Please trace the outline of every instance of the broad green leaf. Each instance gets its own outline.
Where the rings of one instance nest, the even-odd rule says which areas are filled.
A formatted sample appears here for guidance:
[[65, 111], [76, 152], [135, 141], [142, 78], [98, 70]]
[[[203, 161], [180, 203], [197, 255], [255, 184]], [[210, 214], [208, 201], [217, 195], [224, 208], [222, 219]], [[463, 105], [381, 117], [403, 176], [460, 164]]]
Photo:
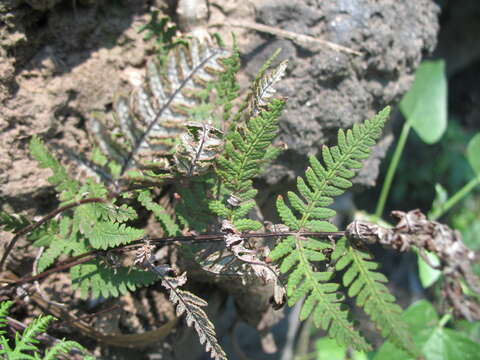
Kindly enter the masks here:
[[[422, 359], [429, 360], [475, 360], [479, 358], [480, 350], [480, 345], [461, 332], [443, 327], [433, 306], [424, 299], [408, 307], [403, 316], [404, 320], [410, 325], [413, 339], [422, 352]], [[387, 342], [379, 350], [376, 354], [373, 360], [414, 360], [412, 357]]]
[[447, 121], [447, 81], [445, 73], [445, 64], [443, 60], [435, 61], [424, 61], [417, 70], [414, 82], [409, 92], [405, 95], [400, 103], [400, 109], [407, 120], [412, 126], [415, 131], [424, 142], [428, 144], [432, 144], [438, 141], [442, 136], [446, 129]]
[[476, 175], [480, 177], [480, 133], [477, 133], [470, 141], [467, 148], [467, 158]]
[[[419, 276], [423, 287], [426, 288], [433, 284], [439, 279], [441, 275], [441, 271], [434, 269], [430, 266], [418, 255], [418, 262]], [[435, 254], [427, 252], [427, 256], [432, 264], [436, 266], [440, 264], [440, 262], [438, 258]]]

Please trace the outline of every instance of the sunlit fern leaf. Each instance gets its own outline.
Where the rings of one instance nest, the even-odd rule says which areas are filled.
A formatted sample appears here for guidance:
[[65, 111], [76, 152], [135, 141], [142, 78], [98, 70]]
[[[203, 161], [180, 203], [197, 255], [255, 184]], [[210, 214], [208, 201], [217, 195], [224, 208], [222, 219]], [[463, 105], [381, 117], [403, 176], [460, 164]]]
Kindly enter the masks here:
[[335, 267], [338, 271], [348, 269], [343, 276], [343, 285], [348, 288], [348, 296], [356, 298], [357, 305], [363, 308], [381, 331], [382, 336], [393, 342], [397, 346], [405, 350], [414, 356], [418, 355], [417, 351], [409, 333], [408, 326], [401, 318], [402, 310], [395, 302], [395, 298], [384, 284], [388, 281], [385, 276], [377, 271], [378, 264], [372, 261], [372, 255], [365, 251], [360, 250], [347, 243], [347, 239], [343, 238], [336, 244], [335, 252], [332, 255], [332, 260], [338, 260]]
[[29, 148], [31, 154], [38, 163], [41, 168], [47, 168], [52, 169], [53, 175], [47, 179], [52, 185], [56, 186], [56, 190], [60, 193], [60, 199], [63, 201], [67, 201], [73, 199], [78, 192], [79, 187], [79, 183], [71, 178], [68, 174], [66, 170], [55, 157], [52, 156], [42, 141], [36, 137], [33, 137], [30, 142]]
[[[326, 207], [333, 202], [333, 197], [340, 195], [352, 185], [349, 179], [355, 175], [354, 169], [361, 167], [360, 161], [368, 156], [370, 149], [381, 135], [381, 131], [389, 114], [389, 108], [386, 108], [373, 118], [360, 125], [355, 125], [352, 130], [339, 130], [337, 146], [329, 147], [324, 146], [322, 150], [323, 164], [314, 157], [310, 157], [310, 167], [305, 171], [306, 182], [301, 178], [297, 179], [298, 194], [288, 192], [288, 204], [281, 196], [277, 200], [277, 209], [283, 222], [292, 231], [336, 231], [335, 227], [327, 222], [336, 212]], [[301, 319], [313, 313], [315, 324], [323, 328], [342, 345], [351, 345], [364, 351], [371, 348], [353, 327], [347, 316], [347, 312], [341, 309], [336, 292], [339, 284], [329, 283], [330, 273], [317, 270], [317, 262], [325, 259], [323, 251], [331, 247], [330, 242], [292, 236], [281, 241], [270, 254], [271, 259], [281, 261], [280, 270], [284, 273], [288, 273], [287, 290], [289, 304], [293, 305], [305, 295], [306, 299], [301, 311]]]
[[[217, 165], [215, 169], [225, 188], [228, 193], [224, 200], [225, 205], [220, 207], [220, 203], [213, 201], [210, 208], [213, 212], [230, 220], [244, 230], [257, 230], [259, 225], [257, 222], [250, 222], [251, 228], [245, 227], [246, 223], [235, 223], [243, 220], [247, 214], [255, 205], [253, 199], [257, 192], [253, 187], [253, 179], [260, 174], [265, 163], [265, 157], [268, 148], [272, 146], [272, 142], [276, 136], [278, 129], [278, 121], [285, 102], [281, 99], [274, 99], [255, 117], [251, 117], [247, 122], [244, 128], [239, 127], [230, 133], [226, 139], [224, 152], [217, 159]], [[236, 206], [226, 206], [232, 197], [238, 199]]]
[[122, 167], [119, 175], [122, 176], [132, 169], [157, 168], [163, 169], [163, 163], [159, 160], [166, 155], [172, 153], [176, 138], [185, 133], [185, 125], [188, 120], [188, 110], [198, 104], [195, 94], [225, 69], [220, 62], [231, 53], [223, 49], [210, 47], [200, 43], [196, 40], [192, 40], [189, 44], [189, 48], [179, 47], [169, 55], [166, 70], [161, 73], [156, 63], [152, 61], [147, 64], [146, 84], [134, 92], [131, 99], [120, 96], [114, 104], [114, 108], [118, 127], [117, 138], [111, 137], [112, 131], [107, 130], [103, 122], [93, 118], [91, 126], [92, 132], [100, 149], [111, 158], [120, 163]]
[[315, 264], [326, 259], [322, 251], [329, 248], [330, 244], [314, 239], [289, 236], [280, 243], [268, 256], [275, 261], [282, 259], [279, 270], [283, 273], [288, 273], [287, 289], [288, 305], [292, 306], [305, 296], [305, 301], [301, 310], [300, 317], [301, 321], [312, 315], [316, 326], [328, 331], [329, 335], [337, 340], [340, 344], [353, 347], [360, 350], [367, 351], [372, 349], [353, 326], [352, 322], [348, 318], [348, 311], [343, 308], [343, 299], [337, 292], [339, 285], [330, 281], [333, 274], [332, 272], [321, 272], [316, 270]]
[[2, 335], [6, 333], [6, 331], [4, 329], [6, 326], [8, 322], [6, 318], [8, 314], [9, 310], [9, 309], [13, 304], [13, 302], [11, 301], [7, 301], [0, 303], [0, 335]]
[[[62, 340], [56, 341], [55, 345], [45, 351], [44, 356], [41, 356], [43, 346], [39, 346], [41, 342], [36, 338], [46, 331], [48, 324], [55, 319], [51, 316], [41, 316], [35, 319], [26, 327], [22, 333], [16, 332], [14, 340], [14, 344], [5, 337], [6, 331], [4, 329], [8, 323], [7, 318], [9, 309], [13, 303], [10, 301], [0, 303], [0, 356], [5, 359], [18, 360], [53, 360], [57, 359], [59, 354], [66, 355], [74, 348], [84, 353], [86, 350], [78, 342]], [[86, 355], [85, 359], [93, 359]]]
[[96, 259], [86, 263], [72, 267], [70, 271], [72, 280], [72, 284], [75, 289], [80, 288], [82, 298], [86, 298], [90, 295], [94, 298], [102, 297], [106, 298], [119, 296], [143, 286], [148, 286], [156, 281], [156, 275], [151, 272], [125, 267], [109, 267], [99, 263]]
[[180, 234], [180, 230], [179, 227], [172, 218], [162, 206], [153, 200], [151, 192], [147, 190], [141, 190], [137, 198], [140, 203], [148, 210], [152, 211], [155, 216], [160, 222], [165, 232], [169, 236], [175, 236]]

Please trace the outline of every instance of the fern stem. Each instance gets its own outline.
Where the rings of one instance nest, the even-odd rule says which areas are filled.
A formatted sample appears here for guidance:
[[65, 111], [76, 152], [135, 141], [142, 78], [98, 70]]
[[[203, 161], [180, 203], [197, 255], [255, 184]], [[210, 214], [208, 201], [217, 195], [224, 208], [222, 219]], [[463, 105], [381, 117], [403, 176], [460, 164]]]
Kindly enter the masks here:
[[376, 220], [380, 219], [383, 213], [385, 205], [393, 180], [395, 173], [397, 168], [404, 148], [406, 143], [411, 126], [411, 125], [408, 121], [404, 123], [396, 148], [391, 161], [384, 181], [379, 199], [377, 203], [376, 210], [374, 216]]
[[[34, 276], [25, 277], [4, 286], [4, 288], [17, 286], [39, 280], [53, 273], [59, 272], [95, 259], [97, 255], [104, 252], [104, 250], [94, 250], [72, 257], [64, 261], [55, 267]], [[159, 244], [172, 244], [177, 241], [189, 241], [193, 243], [200, 243], [216, 241], [224, 241], [225, 234], [222, 233], [218, 234], [206, 234], [187, 236], [179, 236], [159, 238], [148, 238], [152, 243]], [[291, 232], [257, 233], [249, 233], [240, 235], [244, 238], [262, 238], [294, 236], [307, 237], [341, 237], [345, 235], [344, 231], [336, 232]], [[120, 245], [108, 251], [121, 250], [126, 250], [133, 249], [144, 243], [144, 239], [140, 239], [125, 245]]]
[[456, 193], [451, 197], [443, 204], [434, 210], [429, 216], [430, 220], [436, 220], [442, 216], [447, 212], [458, 202], [471, 192], [474, 188], [480, 184], [480, 175], [471, 180], [465, 185]]
[[34, 223], [29, 225], [16, 234], [12, 239], [6, 248], [1, 260], [0, 261], [0, 271], [2, 270], [5, 262], [9, 254], [12, 250], [16, 243], [20, 238], [22, 236], [34, 230], [59, 214], [80, 205], [92, 203], [105, 203], [107, 200], [100, 198], [90, 198], [86, 199], [83, 199], [59, 208], [51, 212], [47, 215], [38, 221]]

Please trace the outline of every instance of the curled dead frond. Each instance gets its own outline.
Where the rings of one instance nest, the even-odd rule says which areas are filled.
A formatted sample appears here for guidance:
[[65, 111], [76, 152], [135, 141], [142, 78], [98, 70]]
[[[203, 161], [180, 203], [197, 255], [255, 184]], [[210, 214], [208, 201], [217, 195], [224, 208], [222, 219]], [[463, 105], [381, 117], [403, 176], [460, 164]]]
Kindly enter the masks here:
[[353, 241], [367, 243], [379, 243], [399, 251], [407, 251], [414, 247], [418, 249], [421, 256], [430, 264], [425, 252], [430, 252], [438, 256], [440, 260], [440, 264], [437, 268], [442, 271], [447, 281], [446, 293], [449, 301], [462, 316], [469, 320], [480, 320], [480, 306], [473, 310], [472, 303], [465, 304], [466, 299], [460, 285], [460, 279], [464, 278], [471, 289], [480, 295], [480, 280], [473, 274], [472, 265], [475, 259], [475, 253], [466, 247], [462, 240], [460, 232], [438, 222], [429, 220], [419, 209], [407, 212], [395, 211], [391, 214], [399, 221], [394, 228], [387, 228], [364, 221], [355, 221], [346, 228], [346, 236]]

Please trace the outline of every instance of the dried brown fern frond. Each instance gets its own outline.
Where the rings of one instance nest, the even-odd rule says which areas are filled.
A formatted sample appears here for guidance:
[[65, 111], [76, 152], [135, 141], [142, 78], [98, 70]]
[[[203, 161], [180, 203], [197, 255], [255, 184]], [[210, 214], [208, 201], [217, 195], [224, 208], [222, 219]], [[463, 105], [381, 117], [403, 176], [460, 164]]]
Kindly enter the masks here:
[[227, 356], [218, 342], [214, 327], [212, 323], [205, 312], [202, 308], [208, 306], [208, 303], [204, 300], [190, 292], [180, 289], [187, 281], [186, 273], [173, 277], [167, 275], [173, 271], [168, 265], [155, 266], [148, 256], [142, 256], [143, 267], [144, 265], [162, 278], [161, 285], [169, 291], [169, 299], [176, 307], [176, 313], [178, 317], [185, 314], [187, 326], [194, 328], [198, 335], [200, 343], [205, 346], [206, 351], [210, 353], [211, 357], [216, 360], [227, 360]]
[[176, 140], [186, 132], [186, 125], [189, 120], [189, 111], [199, 103], [198, 94], [207, 84], [215, 79], [218, 73], [225, 71], [221, 61], [231, 54], [225, 49], [202, 44], [196, 40], [192, 40], [187, 47], [179, 47], [170, 55], [165, 69], [160, 69], [158, 65], [153, 61], [148, 62], [144, 84], [128, 98], [123, 96], [118, 97], [114, 105], [116, 127], [113, 131], [108, 128], [100, 118], [94, 117], [91, 121], [90, 127], [93, 137], [102, 151], [108, 158], [116, 161], [121, 166], [117, 175], [121, 177], [131, 170], [165, 170], [165, 157], [173, 153]]

